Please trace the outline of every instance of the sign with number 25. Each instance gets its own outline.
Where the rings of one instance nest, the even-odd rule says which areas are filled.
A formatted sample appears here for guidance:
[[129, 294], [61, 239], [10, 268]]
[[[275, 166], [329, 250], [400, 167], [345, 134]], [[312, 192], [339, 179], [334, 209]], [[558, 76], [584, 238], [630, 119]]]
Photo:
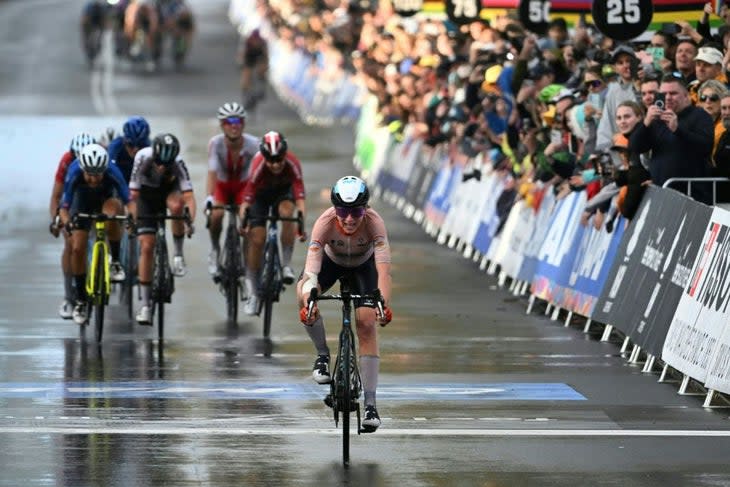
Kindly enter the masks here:
[[651, 22], [653, 14], [652, 0], [605, 0], [603, 1], [594, 1], [592, 5], [592, 14], [595, 25], [605, 36], [621, 41], [626, 41], [641, 35], [647, 28]]

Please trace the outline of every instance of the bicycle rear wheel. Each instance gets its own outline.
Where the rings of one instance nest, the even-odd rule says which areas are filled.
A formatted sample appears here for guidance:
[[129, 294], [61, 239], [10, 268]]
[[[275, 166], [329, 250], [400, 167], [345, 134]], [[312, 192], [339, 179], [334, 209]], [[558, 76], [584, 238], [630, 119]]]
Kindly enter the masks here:
[[156, 311], [157, 316], [158, 332], [158, 342], [161, 344], [164, 338], [164, 301], [161, 300], [156, 303], [157, 310]]

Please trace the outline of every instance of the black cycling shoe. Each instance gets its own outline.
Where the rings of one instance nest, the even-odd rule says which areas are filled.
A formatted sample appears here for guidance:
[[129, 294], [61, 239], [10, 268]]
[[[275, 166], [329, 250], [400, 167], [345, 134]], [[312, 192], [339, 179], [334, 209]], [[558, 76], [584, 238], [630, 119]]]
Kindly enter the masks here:
[[365, 408], [365, 417], [361, 424], [361, 433], [372, 433], [376, 431], [381, 424], [381, 421], [377, 411], [376, 407], [368, 404]]

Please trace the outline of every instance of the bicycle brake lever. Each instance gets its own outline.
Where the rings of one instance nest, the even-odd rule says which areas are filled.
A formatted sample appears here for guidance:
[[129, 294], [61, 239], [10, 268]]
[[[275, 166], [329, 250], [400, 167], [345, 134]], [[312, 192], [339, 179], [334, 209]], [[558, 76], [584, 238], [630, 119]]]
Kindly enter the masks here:
[[311, 320], [311, 316], [313, 309], [314, 305], [316, 301], [317, 295], [317, 289], [313, 287], [310, 291], [310, 294], [308, 299], [307, 312], [307, 321]]

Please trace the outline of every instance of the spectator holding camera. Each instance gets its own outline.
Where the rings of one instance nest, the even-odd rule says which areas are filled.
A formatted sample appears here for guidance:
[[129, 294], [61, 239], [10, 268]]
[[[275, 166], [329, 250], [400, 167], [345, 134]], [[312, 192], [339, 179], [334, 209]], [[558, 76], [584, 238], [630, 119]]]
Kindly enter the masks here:
[[[706, 177], [709, 173], [711, 151], [714, 131], [712, 118], [706, 111], [692, 104], [685, 81], [678, 73], [671, 73], [663, 76], [656, 104], [649, 107], [642, 123], [638, 124], [630, 137], [630, 146], [633, 151], [640, 153], [652, 150], [649, 168], [652, 180], [656, 185], [661, 186], [670, 178], [689, 178]], [[691, 196], [701, 202], [710, 203], [710, 192], [706, 184], [693, 184]], [[672, 184], [672, 188], [688, 194], [687, 183]]]

